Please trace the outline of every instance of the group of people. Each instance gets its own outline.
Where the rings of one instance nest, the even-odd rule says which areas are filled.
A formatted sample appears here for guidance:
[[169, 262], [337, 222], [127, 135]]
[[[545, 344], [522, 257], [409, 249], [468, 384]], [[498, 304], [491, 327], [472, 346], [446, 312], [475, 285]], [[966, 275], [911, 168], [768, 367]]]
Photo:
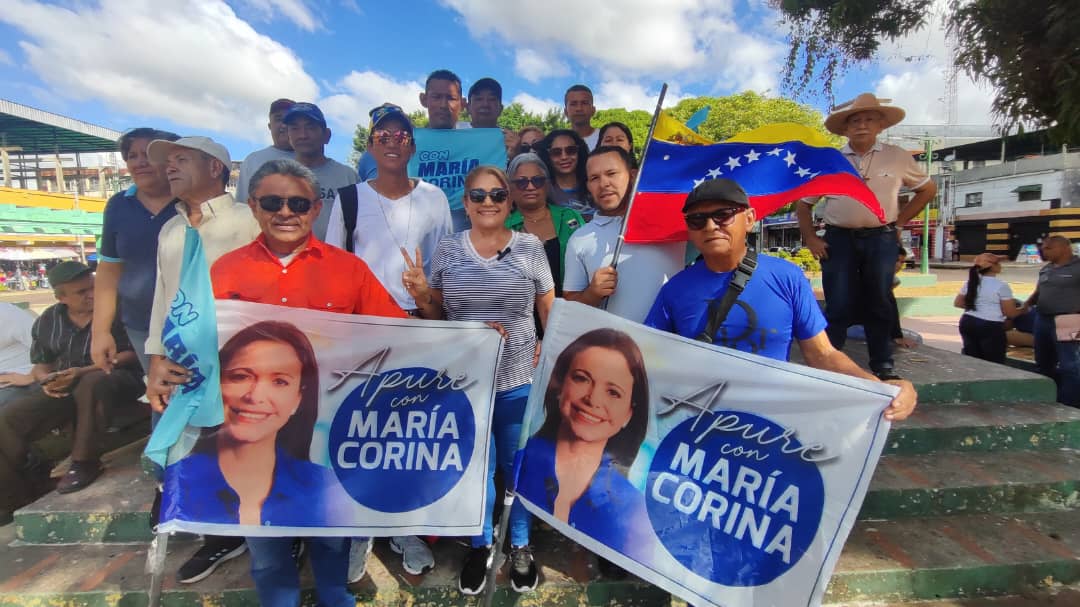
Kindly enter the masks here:
[[[832, 324], [848, 322], [859, 294], [841, 282], [860, 274], [859, 288], [891, 287], [896, 252], [893, 225], [871, 227], [854, 199], [829, 197], [827, 217], [837, 218], [815, 248], [829, 263], [824, 316], [802, 271], [786, 261], [753, 254], [745, 240], [757, 218], [742, 187], [728, 179], [710, 179], [693, 188], [682, 209], [690, 240], [701, 256], [687, 268], [685, 243], [618, 245], [637, 167], [630, 130], [619, 124], [596, 129], [590, 123], [595, 110], [590, 89], [578, 84], [566, 90], [564, 110], [574, 128], [543, 133], [534, 127], [505, 133], [507, 164], [475, 167], [465, 178], [464, 196], [453, 205], [442, 189], [408, 174], [408, 159], [416, 152], [414, 126], [402, 108], [389, 102], [371, 110], [368, 146], [356, 172], [325, 157], [323, 150], [331, 134], [317, 105], [280, 99], [270, 105], [268, 124], [274, 145], [249, 155], [241, 166], [237, 198], [228, 193], [230, 153], [205, 136], [183, 136], [148, 128], [126, 132], [118, 143], [135, 185], [108, 202], [96, 276], [78, 262], [65, 262], [50, 270], [58, 302], [34, 323], [30, 376], [42, 386], [32, 404], [0, 408], [0, 484], [8, 494], [30, 464], [27, 444], [64, 414], [78, 427], [72, 466], [58, 489], [77, 492], [102, 473], [95, 446], [112, 406], [144, 391], [156, 412], [165, 411], [173, 391], [191, 378], [162, 341], [170, 304], [178, 289], [186, 236], [194, 229], [201, 241], [216, 298], [385, 317], [488, 322], [505, 340], [496, 375], [485, 523], [460, 569], [459, 588], [468, 595], [481, 592], [494, 556], [492, 526], [495, 470], [510, 474], [542, 335], [554, 297], [561, 296], [666, 331], [785, 361], [795, 341], [808, 365], [875, 381], [889, 381], [900, 389], [884, 415], [893, 422], [908, 417], [917, 403], [914, 388], [891, 369], [888, 328], [871, 327], [885, 318], [867, 318], [874, 375], [861, 369], [838, 348], [844, 343]], [[179, 582], [198, 582], [225, 561], [250, 549], [253, 577], [262, 605], [296, 605], [299, 601], [298, 564], [308, 553], [322, 605], [353, 605], [347, 584], [361, 578], [372, 541], [365, 538], [264, 538], [204, 537], [204, 544], [177, 572]], [[264, 398], [297, 412], [304, 404], [303, 380], [275, 382], [272, 397], [257, 366], [246, 361], [252, 347], [292, 347], [297, 362], [285, 376], [300, 377], [310, 350], [270, 324], [221, 349], [222, 388], [229, 416], [252, 415]], [[850, 138], [848, 152], [867, 177], [892, 222], [897, 220], [896, 191], [902, 182], [924, 195], [924, 180], [872, 140], [894, 113], [870, 95], [873, 102], [840, 109], [825, 124]], [[274, 479], [238, 478], [229, 458], [307, 458], [303, 444], [292, 451], [250, 428], [217, 434], [217, 458], [200, 466], [235, 492], [238, 522], [257, 521]], [[467, 106], [475, 128], [495, 128], [502, 108], [501, 88], [493, 78], [478, 80], [463, 100], [461, 79], [445, 69], [430, 75], [420, 96], [432, 129], [457, 129], [459, 112]], [[630, 359], [614, 371], [624, 393], [617, 399], [589, 387], [596, 381], [570, 374], [562, 392], [588, 426], [630, 401], [643, 408]], [[522, 593], [536, 588], [540, 575], [529, 543], [530, 515], [517, 504], [509, 509], [510, 584]], [[598, 456], [551, 495], [551, 507], [559, 518], [574, 516], [573, 505], [606, 456]], [[389, 540], [409, 573], [422, 574], [435, 566], [428, 538], [398, 537]], [[564, 363], [576, 366], [605, 345], [587, 343]], [[891, 238], [893, 245], [887, 269], [877, 261]], [[742, 290], [726, 306], [721, 305], [733, 282]], [[917, 212], [918, 200], [900, 211], [900, 220]], [[554, 450], [551, 465], [558, 471], [565, 455]], [[10, 510], [27, 496], [6, 495]]]

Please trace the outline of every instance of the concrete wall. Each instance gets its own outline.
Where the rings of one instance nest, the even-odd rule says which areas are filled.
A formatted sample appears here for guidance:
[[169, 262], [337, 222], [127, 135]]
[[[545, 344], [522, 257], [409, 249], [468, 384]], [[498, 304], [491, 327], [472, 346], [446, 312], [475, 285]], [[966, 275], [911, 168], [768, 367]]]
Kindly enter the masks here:
[[[1016, 215], [1035, 214], [1039, 211], [1049, 209], [1051, 199], [1061, 199], [1061, 208], [1080, 207], [1080, 154], [1073, 153], [1022, 159], [1001, 164], [962, 171], [953, 174], [957, 220], [972, 219], [980, 215], [1006, 213]], [[1014, 192], [1017, 187], [1039, 184], [1042, 188], [1039, 200], [1020, 202], [1018, 193]], [[964, 207], [968, 193], [982, 193], [982, 207]]]

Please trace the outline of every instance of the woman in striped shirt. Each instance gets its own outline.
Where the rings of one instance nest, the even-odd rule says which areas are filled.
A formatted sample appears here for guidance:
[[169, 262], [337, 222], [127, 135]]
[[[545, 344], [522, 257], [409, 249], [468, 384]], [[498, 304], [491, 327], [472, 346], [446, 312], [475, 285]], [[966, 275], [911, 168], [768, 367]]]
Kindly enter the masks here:
[[[493, 459], [490, 463], [484, 532], [472, 539], [472, 548], [458, 578], [461, 591], [466, 594], [479, 594], [484, 588], [486, 571], [492, 559], [492, 514], [495, 496], [494, 481], [495, 461], [510, 479], [538, 349], [533, 313], [535, 309], [544, 325], [554, 298], [554, 283], [542, 243], [532, 234], [511, 231], [505, 224], [510, 212], [509, 183], [504, 173], [495, 167], [481, 166], [470, 172], [465, 181], [465, 208], [472, 228], [443, 237], [431, 262], [430, 282], [424, 278], [422, 259], [410, 260], [402, 281], [427, 318], [489, 322], [498, 328], [506, 340], [496, 374], [496, 396], [492, 421]], [[519, 592], [534, 590], [539, 578], [528, 542], [531, 518], [520, 503], [514, 504], [509, 515], [511, 546], [511, 585]]]

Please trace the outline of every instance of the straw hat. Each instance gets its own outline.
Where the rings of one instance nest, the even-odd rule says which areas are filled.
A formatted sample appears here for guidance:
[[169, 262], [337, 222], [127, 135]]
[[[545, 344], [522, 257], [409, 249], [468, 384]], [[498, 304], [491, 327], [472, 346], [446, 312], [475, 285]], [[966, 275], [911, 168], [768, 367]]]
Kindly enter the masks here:
[[869, 110], [876, 111], [882, 116], [883, 128], [888, 128], [902, 121], [905, 116], [905, 111], [898, 107], [884, 104], [891, 103], [891, 99], [878, 98], [871, 93], [862, 93], [853, 100], [836, 105], [824, 123], [827, 130], [838, 135], [844, 135], [847, 118], [856, 113]]

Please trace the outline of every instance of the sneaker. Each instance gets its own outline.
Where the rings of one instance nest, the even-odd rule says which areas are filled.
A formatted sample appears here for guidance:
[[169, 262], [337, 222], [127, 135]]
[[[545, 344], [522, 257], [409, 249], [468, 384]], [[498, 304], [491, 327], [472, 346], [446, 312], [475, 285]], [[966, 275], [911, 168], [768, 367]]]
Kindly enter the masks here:
[[482, 592], [486, 584], [487, 572], [492, 563], [493, 551], [491, 546], [477, 548], [472, 548], [467, 556], [459, 577], [459, 590], [466, 595], [476, 595]]
[[291, 547], [290, 555], [294, 561], [298, 570], [302, 568], [303, 559], [306, 549], [306, 545], [302, 539], [295, 538]]
[[350, 547], [347, 580], [350, 584], [355, 583], [362, 579], [366, 573], [367, 562], [373, 547], [373, 542], [371, 538], [353, 538]]
[[207, 536], [204, 541], [204, 545], [186, 562], [178, 569], [177, 581], [181, 583], [195, 583], [209, 576], [219, 566], [224, 562], [237, 557], [244, 553], [247, 547], [243, 537], [227, 537]]
[[509, 576], [512, 588], [518, 593], [530, 592], [536, 589], [538, 582], [538, 573], [530, 545], [526, 545], [518, 547], [511, 547], [510, 554], [511, 567]]
[[416, 536], [399, 536], [390, 538], [390, 547], [396, 553], [402, 555], [402, 564], [405, 571], [413, 575], [421, 575], [434, 568], [435, 563], [433, 553], [427, 542]]

